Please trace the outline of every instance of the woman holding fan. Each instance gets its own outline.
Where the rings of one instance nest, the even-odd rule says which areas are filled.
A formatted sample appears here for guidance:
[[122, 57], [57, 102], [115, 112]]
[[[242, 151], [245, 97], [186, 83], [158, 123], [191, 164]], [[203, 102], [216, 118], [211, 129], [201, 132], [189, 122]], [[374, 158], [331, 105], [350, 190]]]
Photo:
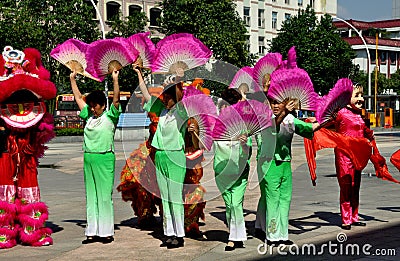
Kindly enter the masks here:
[[[144, 108], [146, 111], [155, 113], [159, 118], [158, 125], [151, 144], [156, 150], [155, 157], [156, 175], [161, 197], [163, 209], [163, 223], [164, 235], [168, 238], [159, 246], [170, 248], [184, 247], [184, 238], [185, 234], [184, 225], [184, 208], [182, 199], [183, 187], [186, 171], [186, 159], [184, 149], [185, 146], [184, 139], [188, 117], [185, 110], [182, 105], [178, 103], [182, 96], [182, 91], [180, 83], [166, 86], [162, 95], [162, 100], [157, 97], [151, 96], [144, 82], [139, 68], [133, 67], [139, 77], [139, 87], [146, 102]], [[197, 130], [193, 123], [188, 128], [189, 133]]]
[[[335, 162], [337, 178], [340, 188], [340, 208], [342, 220], [342, 224], [341, 227], [346, 230], [351, 230], [351, 225], [358, 226], [365, 226], [365, 223], [359, 221], [358, 211], [359, 203], [359, 192], [361, 180], [361, 170], [357, 170], [349, 157], [341, 150], [335, 148]], [[339, 111], [334, 119], [335, 127], [336, 131], [341, 134], [356, 138], [366, 138], [370, 141], [374, 140], [373, 131], [368, 128], [361, 116], [361, 110], [364, 102], [363, 95], [363, 87], [359, 85], [353, 85], [353, 92], [350, 103], [348, 106], [340, 110]]]
[[[243, 241], [247, 240], [244, 216], [243, 213], [243, 206], [244, 194], [248, 183], [249, 167], [249, 159], [251, 155], [251, 139], [244, 134], [237, 136], [237, 140], [218, 140], [214, 141], [215, 150], [214, 163], [214, 168], [217, 186], [222, 195], [226, 208], [226, 222], [229, 229], [229, 236], [227, 245], [225, 247], [225, 251], [231, 251], [239, 247], [243, 247]], [[226, 89], [221, 96], [224, 104], [220, 110], [226, 109], [225, 106], [236, 104], [242, 99], [242, 95], [235, 89]]]
[[85, 234], [88, 237], [81, 243], [86, 244], [95, 242], [110, 243], [114, 240], [114, 214], [112, 196], [114, 181], [115, 153], [114, 155], [114, 136], [115, 130], [121, 111], [121, 107], [119, 101], [119, 86], [118, 81], [119, 71], [115, 70], [112, 72], [114, 97], [109, 111], [106, 110], [106, 97], [102, 91], [93, 91], [87, 96], [85, 101], [78, 87], [75, 79], [77, 72], [73, 71], [70, 75], [70, 80], [73, 93], [76, 101], [81, 111], [79, 115], [86, 123], [84, 131], [84, 142], [83, 146], [84, 154], [84, 176], [86, 191], [87, 217], [87, 224]]

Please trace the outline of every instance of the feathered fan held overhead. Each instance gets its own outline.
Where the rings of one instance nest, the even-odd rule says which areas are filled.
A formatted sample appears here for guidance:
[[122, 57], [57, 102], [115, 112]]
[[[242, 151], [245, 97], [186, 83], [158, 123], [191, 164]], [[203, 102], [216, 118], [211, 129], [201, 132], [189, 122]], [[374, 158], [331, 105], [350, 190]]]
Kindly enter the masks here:
[[353, 88], [353, 84], [351, 80], [347, 78], [342, 78], [337, 81], [334, 87], [330, 90], [328, 94], [324, 96], [320, 99], [320, 102], [315, 114], [317, 121], [321, 124], [329, 120], [333, 114], [342, 108], [349, 104], [352, 96]]
[[269, 82], [272, 72], [279, 68], [281, 66], [282, 62], [282, 55], [279, 53], [268, 53], [263, 57], [259, 60], [257, 62], [254, 66], [253, 73], [253, 78], [256, 84], [255, 89], [255, 91], [268, 91], [268, 89], [264, 89], [265, 83]]
[[199, 133], [198, 137], [200, 142], [206, 150], [210, 150], [212, 146], [213, 141], [212, 134], [212, 129], [214, 125], [215, 120], [217, 116], [217, 109], [212, 99], [199, 90], [198, 90], [192, 86], [188, 86], [184, 91], [183, 97], [181, 101], [185, 108], [187, 112], [189, 118], [194, 118], [197, 122], [199, 126]]
[[305, 70], [298, 68], [293, 69], [281, 69], [274, 71], [271, 77], [271, 85], [268, 91], [268, 98], [281, 102], [285, 100], [294, 100], [299, 103], [297, 109], [307, 110], [314, 111], [317, 109], [319, 98], [318, 94], [314, 90], [312, 82], [308, 74]]
[[239, 135], [244, 134], [251, 136], [258, 133], [263, 130], [272, 125], [271, 119], [273, 113], [269, 106], [256, 100], [245, 100], [247, 101], [242, 101], [222, 109], [215, 123], [213, 134], [214, 140], [229, 140], [236, 139]]
[[63, 43], [58, 45], [50, 52], [50, 56], [66, 66], [72, 71], [76, 71], [76, 72], [85, 76], [93, 79], [97, 81], [101, 81], [98, 78], [86, 71], [87, 67], [87, 63], [85, 55], [88, 45], [80, 40], [71, 38], [67, 40]]
[[154, 44], [149, 37], [150, 33], [151, 32], [146, 32], [144, 33], [138, 33], [131, 36], [127, 38], [127, 42], [139, 51], [139, 57], [137, 58], [139, 66], [143, 68], [150, 69], [151, 69], [152, 62], [153, 62], [156, 50]]
[[212, 54], [212, 52], [198, 39], [191, 34], [185, 33], [181, 33], [177, 34], [173, 34], [166, 37], [159, 41], [156, 46], [156, 52], [152, 67], [152, 73], [168, 73], [175, 74], [181, 77], [184, 75], [184, 71], [203, 65], [208, 61]]
[[232, 88], [239, 89], [240, 86], [244, 84], [248, 86], [249, 92], [253, 93], [256, 91], [255, 88], [255, 83], [252, 77], [253, 73], [253, 68], [252, 68], [248, 66], [241, 68], [235, 75], [232, 81], [230, 84], [229, 88]]
[[87, 71], [101, 80], [104, 80], [105, 76], [110, 73], [115, 69], [119, 70], [123, 67], [134, 62], [138, 58], [139, 52], [131, 47], [126, 43], [120, 39], [116, 38], [117, 39], [104, 39], [93, 42], [87, 47], [86, 57], [88, 65]]

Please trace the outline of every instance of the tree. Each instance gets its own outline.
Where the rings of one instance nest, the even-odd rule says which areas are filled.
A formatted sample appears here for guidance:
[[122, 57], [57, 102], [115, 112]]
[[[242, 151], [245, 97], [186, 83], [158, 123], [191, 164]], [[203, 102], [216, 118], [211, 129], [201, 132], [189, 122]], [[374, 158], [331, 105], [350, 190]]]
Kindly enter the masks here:
[[[249, 37], [243, 21], [235, 10], [235, 5], [233, 1], [227, 0], [214, 1], [208, 0], [163, 0], [160, 4], [163, 11], [161, 19], [161, 31], [167, 35], [184, 32], [190, 33], [199, 39], [208, 47], [213, 51], [214, 58], [236, 66], [240, 68], [247, 65], [252, 65], [254, 62], [254, 57], [248, 50], [248, 45], [247, 41]], [[206, 82], [207, 87], [219, 93], [223, 87], [218, 85], [210, 86], [210, 82]]]
[[[97, 22], [93, 18], [93, 7], [88, 1], [76, 0], [63, 1], [57, 0], [2, 0], [0, 3], [0, 48], [8, 45], [21, 50], [28, 47], [33, 47], [41, 51], [43, 64], [52, 73], [52, 80], [56, 85], [59, 93], [70, 92], [69, 77], [69, 70], [58, 62], [49, 56], [51, 50], [61, 43], [70, 38], [76, 38], [88, 43], [101, 38], [101, 34], [97, 26]], [[102, 84], [98, 84], [91, 80], [87, 80], [81, 83], [82, 91], [88, 91], [92, 89], [104, 88]]]
[[273, 38], [270, 44], [270, 52], [280, 52], [286, 60], [288, 51], [292, 46], [296, 46], [297, 56], [297, 63], [299, 67], [307, 71], [314, 85], [315, 91], [323, 95], [329, 92], [339, 78], [351, 77], [358, 74], [358, 68], [353, 65], [352, 61], [356, 56], [355, 52], [351, 49], [351, 46], [340, 37], [332, 23], [332, 18], [328, 15], [323, 16], [319, 21], [316, 16], [314, 10], [308, 6], [305, 10], [299, 10], [298, 14], [285, 21], [282, 27], [279, 31], [277, 37]]

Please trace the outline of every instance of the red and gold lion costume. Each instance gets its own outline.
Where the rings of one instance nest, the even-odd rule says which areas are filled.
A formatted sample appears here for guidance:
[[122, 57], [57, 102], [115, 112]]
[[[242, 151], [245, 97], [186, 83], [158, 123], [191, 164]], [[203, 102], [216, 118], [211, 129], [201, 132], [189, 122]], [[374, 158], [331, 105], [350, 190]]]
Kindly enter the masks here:
[[44, 100], [53, 99], [56, 95], [56, 87], [50, 80], [50, 72], [43, 67], [40, 52], [33, 48], [27, 48], [22, 51], [14, 50], [11, 46], [6, 46], [0, 57], [0, 103], [1, 107], [0, 122], [0, 248], [10, 248], [19, 243], [32, 246], [52, 245], [51, 229], [44, 226], [45, 222], [48, 218], [48, 210], [46, 204], [40, 201], [40, 193], [37, 176], [38, 159], [42, 157], [46, 148], [44, 144], [54, 137], [53, 124], [53, 117], [47, 112]]

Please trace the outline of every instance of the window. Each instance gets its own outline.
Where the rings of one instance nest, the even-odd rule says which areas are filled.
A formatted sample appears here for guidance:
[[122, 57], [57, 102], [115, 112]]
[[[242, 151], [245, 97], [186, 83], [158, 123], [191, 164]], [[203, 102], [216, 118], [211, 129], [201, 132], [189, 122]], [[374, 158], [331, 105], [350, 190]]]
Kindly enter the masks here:
[[161, 13], [161, 9], [157, 8], [151, 8], [150, 11], [150, 26], [160, 26], [159, 17], [160, 19]]
[[277, 12], [272, 12], [272, 29], [277, 29]]
[[259, 37], [258, 40], [259, 41], [258, 46], [258, 53], [262, 55], [265, 53], [265, 48], [264, 37]]
[[243, 12], [244, 15], [243, 19], [245, 23], [246, 26], [251, 26], [250, 13], [250, 7], [244, 7]]
[[287, 13], [285, 13], [285, 21], [290, 19], [291, 18], [291, 14]]
[[376, 55], [375, 51], [370, 51], [370, 54], [371, 64], [375, 64], [376, 62]]
[[[90, 0], [84, 0], [84, 2], [92, 8], [92, 19], [96, 19], [97, 17], [96, 9], [94, 7]], [[97, 5], [98, 1], [96, 0], [92, 1], [94, 2], [97, 7]]]
[[314, 0], [310, 0], [310, 7], [313, 8], [314, 8]]
[[272, 0], [272, 2], [276, 2], [276, 0]]
[[133, 16], [135, 13], [139, 13], [143, 10], [142, 9], [140, 6], [136, 5], [130, 5], [129, 8], [128, 14], [129, 16]]
[[290, 4], [290, 0], [285, 0], [285, 4], [289, 4], [288, 5]]
[[394, 52], [389, 52], [389, 56], [390, 62], [391, 65], [395, 65], [396, 63], [396, 53]]
[[386, 51], [383, 51], [379, 52], [380, 65], [381, 64], [386, 64], [387, 60], [387, 53]]
[[107, 20], [111, 20], [115, 17], [118, 17], [119, 15], [120, 4], [119, 4], [115, 2], [108, 2], [106, 5], [106, 14], [107, 12], [106, 18]]
[[303, 6], [303, 0], [298, 0], [298, 6]]
[[263, 9], [259, 9], [258, 12], [258, 27], [262, 28], [266, 27], [265, 26], [264, 10]]

